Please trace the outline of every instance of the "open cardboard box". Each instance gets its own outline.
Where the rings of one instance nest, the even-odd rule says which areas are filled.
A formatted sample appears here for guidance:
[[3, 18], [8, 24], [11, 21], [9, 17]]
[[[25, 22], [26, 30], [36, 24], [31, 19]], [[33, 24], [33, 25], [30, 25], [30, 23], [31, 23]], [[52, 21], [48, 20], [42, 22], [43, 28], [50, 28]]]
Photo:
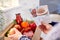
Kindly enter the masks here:
[[[13, 40], [10, 38], [5, 36], [6, 32], [9, 30], [15, 25], [13, 21], [12, 23], [7, 26], [5, 30], [0, 33], [0, 40]], [[39, 28], [37, 27], [35, 32], [32, 38], [32, 40], [40, 40], [40, 36], [41, 32]]]
[[[5, 36], [6, 32], [8, 31], [13, 27], [15, 27], [13, 26], [15, 25], [13, 21], [12, 23], [8, 25], [4, 31], [0, 33], [0, 39], [3, 40], [11, 40], [11, 39]], [[35, 33], [34, 34], [32, 38], [32, 40], [42, 40], [40, 39], [41, 37], [40, 38], [41, 30], [38, 28], [40, 27], [36, 27]]]

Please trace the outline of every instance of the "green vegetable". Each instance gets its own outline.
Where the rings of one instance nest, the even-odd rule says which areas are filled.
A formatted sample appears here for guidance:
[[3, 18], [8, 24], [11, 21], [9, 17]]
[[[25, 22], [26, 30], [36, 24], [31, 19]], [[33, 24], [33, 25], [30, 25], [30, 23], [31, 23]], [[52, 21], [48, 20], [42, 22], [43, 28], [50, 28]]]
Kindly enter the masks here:
[[16, 20], [13, 20], [13, 23], [16, 24], [17, 24]]

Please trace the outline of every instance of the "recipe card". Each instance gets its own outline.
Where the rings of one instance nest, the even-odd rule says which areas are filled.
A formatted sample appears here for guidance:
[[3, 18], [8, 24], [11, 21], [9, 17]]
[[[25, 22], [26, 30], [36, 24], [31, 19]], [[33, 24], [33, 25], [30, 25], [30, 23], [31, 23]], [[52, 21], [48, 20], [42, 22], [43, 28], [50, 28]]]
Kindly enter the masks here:
[[34, 20], [38, 27], [41, 23], [41, 21], [43, 21], [49, 23], [50, 23], [51, 20], [50, 19], [49, 14], [48, 5], [42, 5], [44, 6], [40, 6], [37, 10], [37, 14], [36, 12], [37, 17], [34, 17]]
[[48, 18], [49, 14], [48, 6], [46, 5], [42, 5], [44, 6], [39, 6], [41, 7], [37, 9], [37, 17], [33, 17], [35, 22], [37, 26], [36, 31], [35, 29], [35, 33], [32, 39], [33, 40], [40, 40], [41, 35], [41, 31], [39, 27], [40, 24], [41, 26], [41, 21], [48, 22], [49, 22], [49, 16]]

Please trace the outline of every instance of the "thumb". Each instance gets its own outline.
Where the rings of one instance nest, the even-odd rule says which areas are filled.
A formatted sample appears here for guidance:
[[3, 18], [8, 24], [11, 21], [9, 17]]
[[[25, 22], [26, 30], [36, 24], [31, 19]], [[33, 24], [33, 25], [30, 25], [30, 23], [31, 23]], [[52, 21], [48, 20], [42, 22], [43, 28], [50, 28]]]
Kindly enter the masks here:
[[53, 25], [49, 25], [51, 24], [44, 22], [42, 22], [40, 23], [46, 27], [46, 29], [50, 29], [52, 26]]

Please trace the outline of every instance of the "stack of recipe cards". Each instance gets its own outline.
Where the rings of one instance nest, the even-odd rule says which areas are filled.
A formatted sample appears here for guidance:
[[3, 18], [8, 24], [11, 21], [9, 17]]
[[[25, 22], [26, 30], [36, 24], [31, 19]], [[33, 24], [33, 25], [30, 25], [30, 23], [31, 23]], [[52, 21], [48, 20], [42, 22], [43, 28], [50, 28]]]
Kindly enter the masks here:
[[48, 7], [47, 5], [42, 5], [44, 6], [40, 6], [36, 11], [37, 11], [36, 14], [38, 16], [34, 17], [33, 17], [35, 22], [37, 26], [35, 33], [32, 39], [33, 40], [39, 40], [41, 36], [41, 31], [38, 26], [41, 25], [41, 21], [48, 22], [50, 22], [49, 16], [49, 12]]
[[48, 5], [42, 5], [44, 6], [40, 6], [36, 11], [36, 15], [38, 16], [34, 17], [33, 16], [35, 23], [36, 21], [37, 26], [39, 26], [41, 21], [43, 21], [49, 23], [51, 22], [49, 15]]

